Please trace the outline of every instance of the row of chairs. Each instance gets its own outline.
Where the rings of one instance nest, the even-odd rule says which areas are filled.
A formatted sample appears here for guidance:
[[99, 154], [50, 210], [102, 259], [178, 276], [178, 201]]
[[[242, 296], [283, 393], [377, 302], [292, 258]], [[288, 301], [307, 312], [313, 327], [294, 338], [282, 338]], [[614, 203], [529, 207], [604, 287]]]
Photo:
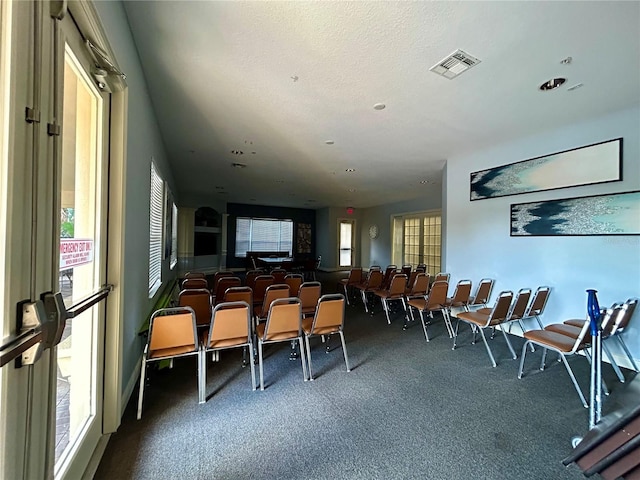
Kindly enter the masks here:
[[174, 307], [157, 310], [151, 317], [147, 343], [143, 353], [138, 402], [137, 419], [141, 418], [148, 363], [188, 356], [198, 355], [198, 391], [199, 403], [206, 403], [206, 353], [233, 348], [243, 348], [249, 351], [252, 382], [252, 389], [256, 391], [254, 348], [257, 348], [260, 379], [260, 389], [264, 391], [263, 346], [271, 343], [295, 341], [299, 343], [304, 381], [313, 380], [310, 339], [317, 336], [327, 337], [338, 333], [340, 337], [346, 368], [350, 371], [343, 329], [345, 297], [340, 294], [329, 294], [319, 298], [312, 318], [303, 317], [301, 299], [293, 297], [281, 298], [271, 301], [265, 323], [255, 325], [251, 318], [250, 304], [244, 301], [222, 302], [213, 309], [210, 326], [199, 333], [194, 310], [189, 307]]
[[[544, 370], [547, 350], [555, 351], [563, 363], [584, 406], [589, 407], [586, 399], [566, 358], [573, 355], [583, 352], [590, 362], [590, 357], [588, 348], [591, 344], [590, 325], [589, 319], [569, 319], [560, 324], [550, 324], [538, 330], [531, 330], [524, 333], [525, 342], [523, 346], [518, 374], [518, 378], [522, 378], [527, 347], [535, 345], [543, 349], [540, 366], [540, 370]], [[638, 302], [638, 298], [631, 298], [623, 303], [615, 303], [609, 308], [602, 312], [601, 323], [602, 348], [619, 380], [624, 383], [625, 379], [611, 352], [606, 343], [615, 342], [621, 346], [626, 355], [633, 370], [638, 372], [638, 368], [622, 337], [632, 317]], [[607, 384], [603, 382], [603, 390], [608, 393]]]

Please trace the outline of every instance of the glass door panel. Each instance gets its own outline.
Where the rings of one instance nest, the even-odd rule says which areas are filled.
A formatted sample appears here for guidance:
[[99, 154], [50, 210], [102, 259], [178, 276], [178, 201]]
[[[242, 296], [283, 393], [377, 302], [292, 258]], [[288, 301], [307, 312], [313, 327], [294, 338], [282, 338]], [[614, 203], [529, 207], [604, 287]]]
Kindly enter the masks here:
[[[100, 288], [102, 274], [100, 260], [102, 177], [102, 160], [103, 100], [69, 46], [65, 51], [64, 76], [60, 228], [59, 286], [67, 309]], [[99, 392], [98, 369], [100, 309], [98, 305], [67, 321], [62, 340], [57, 349], [56, 443], [55, 454], [57, 472], [83, 439], [92, 422], [96, 422]]]

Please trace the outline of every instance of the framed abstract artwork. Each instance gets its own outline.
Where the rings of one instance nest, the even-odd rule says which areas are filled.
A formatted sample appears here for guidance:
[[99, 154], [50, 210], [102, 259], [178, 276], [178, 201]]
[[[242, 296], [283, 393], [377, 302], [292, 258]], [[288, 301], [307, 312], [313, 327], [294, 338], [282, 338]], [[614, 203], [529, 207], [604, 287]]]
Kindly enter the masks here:
[[511, 204], [511, 236], [575, 236], [598, 235], [640, 235], [640, 191], [627, 192], [534, 202]]
[[476, 172], [470, 173], [470, 201], [527, 193], [608, 182], [622, 181], [622, 137], [612, 140], [517, 162]]

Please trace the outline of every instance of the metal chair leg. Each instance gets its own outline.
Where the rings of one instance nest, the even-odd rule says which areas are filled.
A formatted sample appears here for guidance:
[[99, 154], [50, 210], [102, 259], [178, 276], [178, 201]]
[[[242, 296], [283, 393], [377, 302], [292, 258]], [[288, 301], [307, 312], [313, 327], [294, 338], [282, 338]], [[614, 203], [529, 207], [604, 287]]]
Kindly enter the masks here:
[[526, 341], [523, 346], [521, 355], [521, 359], [518, 374], [518, 379], [521, 379], [522, 377], [525, 359], [526, 355], [527, 345], [531, 343], [530, 341]]
[[494, 358], [490, 348], [488, 344], [482, 328], [479, 328], [480, 333], [485, 346], [488, 354], [492, 363], [492, 366], [495, 368], [497, 365]]
[[307, 373], [307, 361], [305, 357], [304, 347], [302, 337], [298, 337], [298, 340], [300, 349], [300, 353], [302, 364], [303, 375], [303, 379], [305, 382], [308, 380]]
[[503, 335], [511, 353], [514, 360], [517, 359], [517, 356], [507, 335], [505, 331], [501, 329], [500, 329]]
[[562, 355], [562, 360], [571, 378], [575, 388], [585, 408], [588, 408], [589, 406], [582, 392], [572, 371], [564, 355]]
[[312, 375], [312, 368], [311, 359], [310, 344], [309, 337], [305, 336], [306, 349], [307, 353], [307, 358], [309, 373], [309, 380], [313, 382], [314, 379]]
[[427, 326], [425, 320], [424, 322], [424, 318], [422, 310], [419, 310], [419, 313], [425, 336], [427, 342], [430, 342], [427, 331]]
[[339, 333], [341, 340], [344, 358], [347, 371], [347, 373], [351, 371], [348, 360], [346, 345], [343, 332], [340, 329]]
[[604, 341], [602, 343], [602, 347], [605, 353], [609, 359], [612, 367], [614, 370], [618, 378], [621, 383], [625, 383], [625, 379], [623, 374], [617, 363], [608, 347], [606, 345]]
[[632, 367], [635, 372], [639, 372], [640, 371], [634, 360], [634, 359], [626, 345], [626, 344], [620, 336], [617, 335], [613, 337], [616, 338], [618, 342], [622, 347], [626, 354]]
[[198, 353], [198, 386], [199, 404], [203, 404], [206, 403], [206, 351], [201, 347]]
[[250, 363], [252, 382], [252, 390], [255, 391], [256, 389], [256, 383], [254, 354], [253, 345], [251, 345], [248, 347], [250, 354]]
[[260, 385], [260, 390], [264, 392], [264, 383], [263, 364], [263, 350], [262, 352], [263, 347], [262, 343], [259, 339], [258, 342], [258, 351], [259, 363]]
[[146, 352], [144, 356], [143, 354], [141, 369], [140, 381], [138, 402], [137, 419], [141, 419], [143, 403], [143, 399], [144, 391], [146, 380], [146, 367], [147, 369]]

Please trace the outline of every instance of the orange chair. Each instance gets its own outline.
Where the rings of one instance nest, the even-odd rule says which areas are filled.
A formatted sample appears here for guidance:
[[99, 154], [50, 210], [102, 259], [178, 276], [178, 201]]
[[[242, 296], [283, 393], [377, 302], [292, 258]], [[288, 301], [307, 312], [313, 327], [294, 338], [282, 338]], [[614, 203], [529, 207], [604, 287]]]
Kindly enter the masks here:
[[314, 281], [304, 282], [301, 286], [298, 292], [298, 297], [301, 302], [301, 309], [303, 318], [314, 314], [317, 303], [321, 295], [321, 286], [320, 282]]
[[214, 291], [213, 304], [216, 305], [222, 302], [224, 298], [224, 294], [227, 289], [233, 287], [237, 287], [241, 286], [241, 281], [239, 277], [233, 276], [225, 276], [218, 279], [215, 290]]
[[388, 289], [376, 289], [373, 293], [380, 298], [389, 326], [391, 323], [389, 313], [389, 302], [396, 301], [401, 301], [405, 315], [407, 310], [405, 300], [405, 292], [407, 280], [407, 276], [404, 274], [395, 274], [391, 280]]
[[349, 292], [353, 289], [354, 285], [358, 284], [362, 282], [362, 277], [363, 271], [361, 267], [351, 268], [348, 278], [341, 279], [338, 284], [338, 287], [344, 291], [344, 295], [346, 299], [347, 304], [350, 304], [349, 299]]
[[[457, 314], [457, 321], [455, 330], [452, 350], [455, 350], [460, 320], [469, 324], [473, 333], [473, 339], [472, 343], [475, 343], [475, 335], [478, 330], [480, 333], [493, 367], [497, 366], [494, 356], [486, 340], [484, 332], [484, 328], [494, 328], [504, 323], [509, 314], [511, 303], [513, 299], [513, 292], [509, 291], [502, 291], [489, 314], [485, 314], [475, 311], [466, 311]], [[500, 329], [511, 352], [513, 359], [518, 358], [504, 329]]]
[[[424, 314], [428, 314], [433, 320], [433, 313], [438, 311], [442, 314], [444, 322], [450, 337], [454, 336], [448, 312], [445, 304], [446, 302], [448, 287], [448, 283], [444, 281], [438, 281], [433, 284], [427, 296], [409, 297], [407, 301], [408, 305], [408, 312], [411, 316], [411, 320], [415, 321], [412, 308], [417, 310], [420, 315], [421, 322], [427, 343], [430, 341], [427, 330], [427, 322], [425, 321]], [[406, 330], [409, 319], [408, 315], [405, 315], [406, 320], [403, 329]]]
[[306, 361], [303, 343], [302, 320], [302, 316], [300, 299], [292, 297], [276, 299], [272, 302], [269, 310], [266, 322], [257, 325], [256, 330], [260, 376], [260, 389], [264, 391], [263, 354], [263, 345], [271, 343], [297, 341], [299, 345], [304, 381], [307, 381]]
[[304, 281], [303, 274], [291, 273], [286, 275], [284, 279], [284, 283], [288, 285], [291, 295], [296, 296], [298, 292], [300, 287]]
[[457, 284], [454, 293], [453, 297], [447, 299], [445, 304], [449, 311], [453, 308], [462, 308], [466, 310], [469, 300], [471, 294], [472, 282], [469, 280], [460, 280]]
[[415, 271], [416, 272], [412, 272], [411, 277], [407, 283], [407, 288], [405, 291], [405, 297], [413, 297], [422, 296], [426, 295], [429, 289], [430, 275], [427, 273]]
[[285, 278], [287, 274], [286, 270], [282, 268], [274, 268], [270, 273], [274, 278], [274, 283], [279, 284], [285, 283]]
[[208, 326], [210, 324], [212, 307], [211, 297], [208, 289], [195, 289], [191, 290], [182, 290], [179, 294], [179, 306], [192, 308], [195, 313], [197, 326], [200, 327]]
[[284, 284], [274, 284], [267, 287], [262, 304], [257, 305], [254, 309], [255, 324], [257, 325], [260, 321], [266, 319], [271, 304], [275, 299], [291, 297], [288, 285]]
[[217, 305], [213, 311], [210, 327], [202, 336], [202, 348], [199, 358], [200, 365], [199, 386], [199, 403], [206, 403], [206, 353], [215, 352], [226, 349], [244, 347], [250, 352], [250, 363], [252, 382], [252, 389], [256, 391], [255, 369], [254, 365], [253, 332], [251, 321], [250, 304], [246, 302], [225, 302]]
[[181, 290], [196, 289], [204, 289], [208, 290], [208, 281], [204, 278], [186, 278], [181, 284]]
[[267, 287], [274, 284], [274, 280], [273, 276], [269, 275], [261, 275], [257, 277], [256, 276], [253, 288], [253, 294], [254, 310], [258, 305], [262, 305]]
[[[197, 332], [195, 311], [188, 307], [163, 308], [155, 311], [150, 320], [148, 335], [148, 339], [143, 352], [140, 377], [137, 419], [141, 418], [142, 414], [143, 400], [146, 378], [147, 365], [152, 362], [186, 356], [199, 355], [200, 351]], [[203, 374], [198, 370], [199, 384]]]
[[372, 270], [370, 269], [365, 282], [358, 284], [354, 285], [355, 288], [360, 291], [364, 307], [366, 313], [369, 313], [368, 300], [367, 295], [381, 288], [384, 276], [381, 270]]
[[471, 296], [469, 300], [468, 307], [485, 307], [489, 300], [494, 283], [493, 279], [484, 278], [479, 283], [475, 294]]
[[[343, 330], [345, 313], [345, 297], [340, 294], [328, 294], [322, 296], [318, 301], [317, 307], [313, 318], [307, 318], [302, 320], [302, 327], [305, 337], [309, 374], [309, 379], [313, 381], [310, 344], [310, 337], [317, 336], [330, 336], [337, 333], [340, 336], [347, 373], [351, 371], [349, 365]], [[330, 350], [327, 345], [327, 352]]]

